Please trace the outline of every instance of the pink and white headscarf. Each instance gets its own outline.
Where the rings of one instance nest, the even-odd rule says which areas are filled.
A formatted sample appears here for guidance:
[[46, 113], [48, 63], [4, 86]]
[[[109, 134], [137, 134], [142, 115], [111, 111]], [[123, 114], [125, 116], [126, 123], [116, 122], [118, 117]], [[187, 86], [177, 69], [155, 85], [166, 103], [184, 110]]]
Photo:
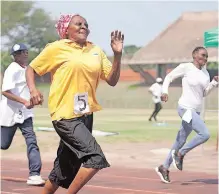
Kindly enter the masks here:
[[70, 22], [74, 15], [75, 16], [79, 14], [67, 14], [65, 15], [61, 15], [59, 20], [58, 21], [55, 26], [59, 36], [60, 36], [61, 39], [65, 39], [66, 37], [66, 32]]

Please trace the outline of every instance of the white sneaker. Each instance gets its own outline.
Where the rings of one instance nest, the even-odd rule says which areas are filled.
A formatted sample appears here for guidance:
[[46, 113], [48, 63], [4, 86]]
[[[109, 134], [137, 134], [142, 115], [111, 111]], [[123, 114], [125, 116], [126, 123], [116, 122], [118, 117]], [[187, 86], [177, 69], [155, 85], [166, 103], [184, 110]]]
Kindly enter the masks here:
[[27, 181], [28, 186], [29, 185], [33, 185], [37, 186], [40, 185], [44, 185], [45, 183], [45, 179], [44, 181], [40, 175], [33, 175], [35, 176], [30, 176]]

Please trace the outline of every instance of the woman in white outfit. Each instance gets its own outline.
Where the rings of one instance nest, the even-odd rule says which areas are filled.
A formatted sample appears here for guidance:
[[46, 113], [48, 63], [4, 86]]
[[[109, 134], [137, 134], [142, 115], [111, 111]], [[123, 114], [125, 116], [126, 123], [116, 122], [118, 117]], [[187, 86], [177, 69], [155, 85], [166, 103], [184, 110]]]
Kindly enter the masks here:
[[[169, 174], [169, 168], [172, 162], [176, 168], [176, 169], [181, 170], [183, 169], [183, 159], [186, 154], [194, 148], [208, 140], [210, 136], [209, 131], [200, 116], [202, 106], [204, 97], [208, 95], [212, 89], [218, 85], [218, 76], [214, 76], [213, 80], [210, 83], [210, 77], [208, 72], [204, 66], [205, 66], [207, 62], [208, 56], [207, 50], [203, 47], [196, 47], [192, 53], [193, 58], [193, 62], [187, 63], [182, 63], [169, 73], [166, 77], [163, 84], [162, 91], [163, 93], [161, 97], [162, 101], [168, 101], [168, 88], [170, 83], [174, 80], [180, 77], [182, 78], [182, 94], [178, 102], [178, 113], [182, 120], [182, 123], [174, 144], [164, 163], [156, 168], [156, 172], [164, 183], [170, 183]], [[194, 130], [197, 134], [192, 140], [185, 144], [188, 136]]]

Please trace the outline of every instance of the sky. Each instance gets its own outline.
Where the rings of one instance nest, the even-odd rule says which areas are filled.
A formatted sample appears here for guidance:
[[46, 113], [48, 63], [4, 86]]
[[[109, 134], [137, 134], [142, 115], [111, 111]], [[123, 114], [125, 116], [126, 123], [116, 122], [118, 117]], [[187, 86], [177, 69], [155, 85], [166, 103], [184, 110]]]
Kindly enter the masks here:
[[144, 46], [156, 37], [172, 23], [180, 17], [183, 12], [198, 11], [213, 11], [218, 10], [218, 5], [217, 1], [192, 1], [194, 2], [186, 1], [158, 1], [160, 2], [152, 1], [102, 1], [36, 1], [36, 6], [45, 9], [51, 16], [53, 18], [57, 20], [61, 14], [71, 13], [77, 13], [83, 16], [88, 22], [91, 32], [88, 38], [88, 40], [101, 47], [107, 54], [111, 55], [112, 51], [110, 45], [110, 32], [119, 29], [124, 33], [125, 37], [124, 45], [129, 45]]

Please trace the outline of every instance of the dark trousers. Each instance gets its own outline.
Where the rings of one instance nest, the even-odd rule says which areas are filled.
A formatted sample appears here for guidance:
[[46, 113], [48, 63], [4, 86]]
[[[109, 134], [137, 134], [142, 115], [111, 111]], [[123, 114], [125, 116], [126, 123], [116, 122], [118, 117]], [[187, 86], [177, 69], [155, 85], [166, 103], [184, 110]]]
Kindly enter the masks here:
[[156, 117], [159, 112], [162, 108], [162, 107], [161, 103], [155, 103], [155, 108], [152, 114], [149, 119], [151, 122], [151, 120], [153, 117], [155, 121], [157, 121]]
[[56, 131], [61, 138], [59, 146], [57, 153], [57, 157], [54, 162], [54, 166], [49, 176], [49, 180], [64, 188], [68, 188], [80, 169], [81, 165], [86, 168], [102, 169], [110, 166], [107, 161], [101, 149], [101, 148], [92, 135], [93, 116], [93, 115], [84, 116], [77, 118], [68, 119], [64, 119], [57, 121], [53, 121], [53, 125]]
[[29, 162], [29, 175], [31, 176], [36, 175], [40, 175], [41, 167], [42, 166], [40, 154], [38, 145], [37, 144], [36, 136], [33, 129], [33, 125], [32, 118], [28, 118], [21, 124], [16, 124], [13, 126], [9, 127], [1, 126], [0, 133], [1, 131], [1, 149], [3, 150], [7, 150], [10, 146], [12, 142], [14, 136], [17, 129], [19, 127], [25, 139], [27, 147], [27, 155]]

